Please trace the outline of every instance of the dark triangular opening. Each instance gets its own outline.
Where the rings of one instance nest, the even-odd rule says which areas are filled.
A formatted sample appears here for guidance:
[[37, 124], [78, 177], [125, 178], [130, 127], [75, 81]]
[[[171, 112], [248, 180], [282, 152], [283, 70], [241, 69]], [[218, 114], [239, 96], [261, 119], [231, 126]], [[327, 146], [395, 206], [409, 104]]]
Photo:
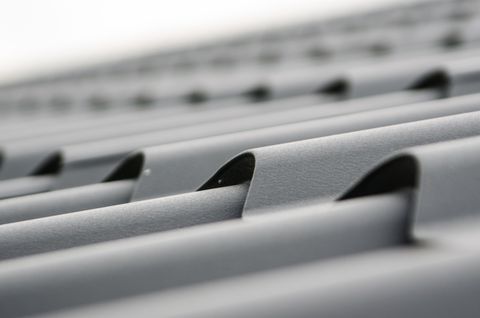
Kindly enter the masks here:
[[449, 78], [447, 73], [443, 70], [436, 70], [432, 72], [421, 78], [409, 88], [414, 90], [433, 89], [437, 89], [442, 93], [442, 97], [448, 97]]
[[418, 168], [417, 163], [412, 156], [403, 156], [392, 160], [384, 164], [371, 172], [339, 199], [340, 200], [345, 200], [365, 196], [376, 195], [407, 189], [416, 188], [418, 181]]
[[203, 190], [222, 187], [226, 186], [237, 185], [246, 182], [251, 181], [254, 172], [255, 166], [255, 158], [253, 154], [249, 153], [245, 153], [237, 157], [225, 165], [217, 171], [212, 178], [211, 178], [203, 185], [198, 190]]
[[339, 98], [344, 98], [346, 97], [349, 90], [349, 86], [347, 80], [343, 79], [337, 79], [330, 83], [325, 86], [324, 86], [317, 90], [317, 93], [322, 94], [332, 95]]
[[59, 174], [62, 168], [63, 162], [63, 157], [61, 153], [55, 153], [50, 156], [44, 161], [39, 165], [37, 169], [36, 168], [32, 174], [33, 175], [50, 175]]
[[124, 161], [106, 178], [104, 182], [117, 181], [121, 180], [136, 179], [140, 176], [143, 170], [144, 164], [145, 159], [143, 154], [139, 153], [132, 156], [128, 158]]

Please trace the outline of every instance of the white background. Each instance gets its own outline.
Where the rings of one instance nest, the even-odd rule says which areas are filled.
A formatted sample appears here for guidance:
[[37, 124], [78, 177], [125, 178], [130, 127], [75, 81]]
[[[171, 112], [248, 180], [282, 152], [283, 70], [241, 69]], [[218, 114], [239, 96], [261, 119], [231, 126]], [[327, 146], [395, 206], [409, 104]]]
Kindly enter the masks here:
[[330, 0], [326, 1], [302, 0], [206, 0], [202, 1], [188, 0], [159, 1], [144, 0], [0, 0], [0, 82], [56, 69], [113, 59], [136, 54], [157, 48], [168, 47], [259, 29], [317, 18], [340, 15], [367, 10], [373, 7], [385, 6], [402, 0]]

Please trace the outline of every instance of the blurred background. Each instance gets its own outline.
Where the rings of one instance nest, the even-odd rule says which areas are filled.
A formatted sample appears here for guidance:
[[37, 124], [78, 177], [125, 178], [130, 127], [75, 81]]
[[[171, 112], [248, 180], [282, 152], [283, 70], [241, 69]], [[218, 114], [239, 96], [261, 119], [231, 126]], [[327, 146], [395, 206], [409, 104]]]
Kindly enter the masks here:
[[399, 3], [404, 4], [410, 0], [339, 0], [333, 1], [299, 0], [251, 0], [233, 1], [211, 0], [198, 1], [190, 0], [165, 1], [145, 0], [90, 0], [76, 1], [54, 0], [2, 0], [0, 14], [1, 27], [0, 32], [0, 82], [7, 82], [58, 70], [84, 66], [143, 54], [160, 50], [228, 37], [278, 26], [285, 26], [318, 19], [358, 13]]

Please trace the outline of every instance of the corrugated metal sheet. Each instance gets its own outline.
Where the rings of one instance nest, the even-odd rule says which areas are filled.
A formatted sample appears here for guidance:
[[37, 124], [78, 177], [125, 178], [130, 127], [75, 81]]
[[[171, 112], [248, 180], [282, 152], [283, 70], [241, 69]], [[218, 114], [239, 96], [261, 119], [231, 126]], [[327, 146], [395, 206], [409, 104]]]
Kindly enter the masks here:
[[0, 317], [419, 317], [478, 317], [480, 285], [479, 200], [480, 170], [480, 1], [421, 2], [369, 13], [306, 24], [175, 51], [161, 53], [1, 86], [0, 92]]

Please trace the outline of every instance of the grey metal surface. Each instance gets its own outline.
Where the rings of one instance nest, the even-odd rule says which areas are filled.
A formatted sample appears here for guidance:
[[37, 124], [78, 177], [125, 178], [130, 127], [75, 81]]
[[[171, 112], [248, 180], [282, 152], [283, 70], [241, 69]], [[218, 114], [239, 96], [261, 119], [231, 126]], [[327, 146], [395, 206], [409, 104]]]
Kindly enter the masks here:
[[[249, 195], [245, 204], [244, 215], [258, 214], [273, 205], [300, 203], [314, 199], [332, 200], [336, 198], [360, 176], [379, 160], [393, 151], [408, 146], [458, 138], [478, 134], [478, 112], [381, 128], [348, 134], [253, 150], [234, 159], [211, 180], [206, 187], [215, 187], [252, 179]], [[81, 187], [7, 200], [0, 201], [0, 220], [5, 223], [60, 214], [116, 204], [126, 203], [132, 200], [140, 200], [138, 188], [134, 190], [136, 175], [128, 175], [128, 188], [118, 188], [111, 183]], [[164, 166], [173, 169], [175, 163], [180, 164], [181, 157], [176, 158], [170, 162], [164, 163], [163, 158], [153, 157], [154, 162], [164, 164], [155, 168], [143, 162], [134, 173], [141, 172], [140, 187], [149, 189], [147, 193], [157, 193], [149, 197], [158, 197], [163, 194], [158, 188], [176, 181], [164, 176], [158, 177], [157, 171], [165, 171]], [[50, 226], [48, 221], [42, 221], [36, 231], [41, 235], [45, 233], [55, 233], [61, 229], [54, 225]], [[97, 191], [100, 186], [107, 190], [116, 201], [108, 201], [104, 199], [105, 194]], [[109, 227], [108, 220], [104, 220], [106, 231], [118, 232], [117, 226]], [[37, 239], [32, 240], [32, 232], [24, 238], [36, 246]], [[75, 224], [75, 217], [65, 219], [65, 224]], [[208, 173], [192, 187], [197, 187], [211, 173]], [[124, 226], [133, 230], [131, 220], [126, 220]], [[183, 170], [191, 166], [185, 163], [178, 169]], [[188, 181], [194, 180], [191, 174], [186, 174]], [[182, 154], [184, 159], [198, 158]], [[156, 209], [163, 210], [161, 200]], [[67, 238], [71, 233], [67, 231], [63, 235]], [[154, 178], [150, 174], [157, 175], [152, 183], [150, 178]], [[58, 223], [52, 218], [52, 224]], [[97, 233], [103, 237], [106, 233]], [[229, 174], [229, 169], [235, 172]], [[135, 212], [135, 206], [130, 207]], [[71, 244], [76, 244], [73, 238]], [[144, 173], [148, 168], [149, 174]], [[177, 155], [177, 151], [170, 154]], [[32, 229], [36, 229], [33, 222]], [[23, 236], [19, 230], [19, 237]], [[199, 169], [203, 172], [209, 170]], [[222, 178], [222, 183], [217, 182]]]
[[[327, 214], [317, 213], [288, 215], [274, 220], [260, 219], [255, 222], [245, 222], [239, 221], [196, 228], [185, 232], [171, 232], [159, 237], [147, 236], [127, 242], [98, 246], [91, 249], [67, 251], [45, 257], [40, 256], [5, 262], [0, 265], [0, 307], [4, 315], [19, 315], [71, 306], [175, 287], [223, 277], [303, 262], [400, 244], [405, 241], [405, 214], [401, 213], [407, 206], [403, 197], [395, 197], [367, 200], [364, 205], [349, 206], [339, 206]], [[366, 221], [363, 225], [351, 218], [352, 213], [359, 213], [371, 210], [372, 216], [371, 222]], [[346, 234], [335, 231], [339, 225], [352, 235], [352, 240], [339, 239]], [[21, 286], [24, 280], [28, 281], [28, 291]], [[337, 241], [341, 244], [331, 245], [331, 240]], [[323, 246], [311, 242], [324, 242]], [[373, 234], [366, 237], [365, 232]], [[38, 290], [44, 291], [39, 295]]]
[[250, 180], [250, 187], [244, 209], [244, 215], [253, 215], [260, 214], [274, 206], [297, 201], [305, 202], [311, 200], [330, 201], [338, 198], [340, 194], [383, 157], [394, 151], [411, 146], [470, 136], [476, 136], [477, 132], [459, 132], [465, 129], [477, 130], [477, 124], [469, 121], [480, 115], [479, 113], [470, 113], [431, 120], [357, 132], [348, 134], [284, 144], [254, 149], [233, 159], [217, 172], [201, 189], [215, 188], [227, 184], [234, 184], [240, 180]]
[[298, 123], [317, 118], [331, 117], [348, 113], [353, 113], [371, 109], [382, 108], [428, 100], [436, 96], [436, 92], [424, 91], [419, 92], [397, 93], [350, 102], [332, 103], [309, 106], [250, 117], [226, 120], [218, 122], [189, 126], [184, 128], [174, 129], [130, 136], [122, 138], [107, 139], [76, 145], [62, 147], [53, 155], [54, 161], [58, 155], [62, 168], [59, 178], [57, 188], [99, 182], [109, 174], [118, 162], [132, 151], [148, 146], [173, 143], [175, 142], [250, 130], [259, 128], [270, 127], [291, 123]]
[[[242, 208], [247, 190], [247, 186], [241, 185], [218, 189], [196, 192], [180, 196], [175, 196], [163, 198], [156, 201], [146, 201], [133, 204], [108, 207], [102, 210], [90, 210], [53, 217], [17, 223], [5, 224], [1, 227], [0, 259], [5, 259], [89, 244], [158, 232], [201, 224], [222, 221], [235, 218], [241, 218]], [[10, 222], [19, 221], [26, 214], [16, 210], [14, 216], [2, 217]], [[109, 202], [111, 206], [119, 202]], [[92, 208], [92, 203], [84, 209]], [[105, 204], [105, 195], [102, 195]], [[54, 239], [56, 244], [51, 244]]]
[[[437, 195], [443, 195], [444, 188], [437, 192], [428, 185], [432, 177], [443, 183], [459, 178], [466, 186], [475, 187], [479, 178], [475, 173], [463, 178], [457, 176], [458, 171], [470, 171], [478, 165], [478, 151], [472, 150], [479, 147], [480, 139], [472, 138], [419, 148], [407, 153], [421, 168], [387, 169], [389, 162], [377, 170], [384, 176], [373, 178], [374, 187], [369, 176], [358, 187], [367, 187], [368, 191], [356, 190], [345, 191], [342, 202], [331, 205], [322, 204], [323, 200], [317, 199], [314, 207], [292, 213], [273, 213], [244, 221], [239, 220], [153, 235], [86, 248], [27, 258], [0, 264], [0, 291], [2, 307], [9, 314], [27, 313], [31, 310], [51, 310], [84, 303], [101, 301], [196, 283], [277, 267], [281, 267], [383, 247], [384, 241], [388, 246], [411, 244], [409, 239], [438, 240], [438, 244], [460, 244], [466, 240], [452, 235], [442, 236], [442, 226], [451, 227], [452, 220], [460, 220], [477, 215], [480, 203], [469, 203], [467, 213], [458, 214], [455, 206], [429, 206], [433, 191]], [[414, 201], [409, 194], [377, 195], [391, 191], [396, 191], [406, 187], [414, 190]], [[455, 166], [447, 170], [438, 165], [439, 153], [443, 160], [451, 161]], [[396, 179], [385, 188], [381, 180], [391, 177], [392, 170]], [[379, 237], [394, 235], [392, 240], [378, 240], [377, 233], [383, 233]], [[404, 177], [419, 171], [420, 175], [413, 178]], [[365, 216], [360, 223], [354, 215]], [[25, 291], [24, 284], [26, 278], [30, 287]], [[371, 220], [368, 216], [367, 210], [375, 215]], [[376, 222], [381, 222], [374, 231], [370, 226], [375, 226]], [[463, 158], [457, 156], [458, 150], [462, 150]], [[39, 290], [45, 291], [40, 299], [38, 295]], [[384, 223], [393, 221], [392, 228]], [[321, 219], [316, 228], [315, 218]], [[397, 156], [390, 164], [399, 162]], [[122, 260], [118, 265], [113, 259]], [[151, 277], [163, 278], [152, 281]], [[85, 277], [96, 277], [90, 281]], [[335, 225], [329, 223], [329, 217]], [[349, 229], [342, 230], [343, 225]]]
[[[0, 147], [2, 151], [2, 165], [0, 175], [3, 179], [23, 176], [33, 172], [38, 164], [54, 151], [62, 146], [106, 138], [114, 138], [104, 141], [110, 148], [117, 143], [122, 145], [117, 151], [122, 155], [137, 148], [151, 144], [156, 144], [245, 130], [293, 122], [303, 120], [299, 117], [295, 117], [291, 114], [287, 114], [278, 114], [279, 118], [271, 118], [267, 115], [244, 119], [226, 120], [212, 124], [194, 125], [184, 129], [166, 129], [177, 124], [170, 119], [165, 126], [164, 136], [159, 136], [160, 132], [154, 132], [144, 135], [140, 133], [160, 127], [163, 121], [144, 121], [119, 130], [116, 126], [93, 129], [87, 131], [81, 130], [56, 135], [35, 137], [3, 143]], [[427, 83], [425, 87], [442, 90], [442, 94], [455, 93], [468, 93], [470, 88], [457, 88], [462, 82], [455, 79], [461, 78], [462, 74], [478, 72], [476, 59], [468, 62], [469, 69], [464, 67], [465, 61], [460, 68], [456, 65], [461, 62], [445, 63], [431, 62], [426, 65], [426, 60], [422, 59], [420, 64], [413, 61], [401, 67], [395, 64], [389, 68], [389, 64], [377, 66], [377, 69], [367, 69], [357, 74], [353, 72], [352, 78], [340, 79], [346, 86], [346, 93], [356, 97], [380, 93], [392, 92], [415, 86], [418, 81], [446, 63], [448, 70], [454, 70], [445, 73], [441, 83]], [[234, 112], [219, 112], [217, 116], [239, 116]], [[91, 148], [97, 147], [106, 148], [108, 147], [94, 144], [87, 146]], [[180, 119], [180, 123], [189, 123], [184, 119]], [[389, 99], [395, 104], [393, 96]], [[407, 65], [412, 69], [404, 70]], [[112, 157], [115, 153], [107, 155]], [[422, 101], [421, 97], [416, 101]], [[129, 136], [122, 139], [121, 136]], [[337, 83], [336, 78], [333, 83]], [[327, 85], [327, 90], [331, 89]]]
[[[474, 279], [478, 262], [478, 245], [472, 242], [477, 237], [479, 203], [470, 201], [466, 207], [464, 198], [471, 195], [463, 193], [453, 197], [451, 201], [460, 203], [466, 213], [460, 213], [457, 206], [432, 200], [432, 195], [441, 196], [451, 192], [459, 180], [465, 187], [475, 188], [479, 182], [478, 173], [472, 173], [478, 165], [478, 150], [480, 139], [476, 137], [462, 140], [424, 146], [393, 156], [371, 172], [351, 190], [347, 191], [341, 202], [332, 205], [318, 204], [255, 218], [255, 222], [220, 224], [188, 231], [165, 234], [170, 245], [176, 236], [181, 240], [193, 235], [195, 244], [201, 244], [200, 237], [224, 233], [222, 244], [210, 245], [202, 251], [216, 249], [217, 253], [188, 253], [195, 261], [181, 261], [182, 267], [172, 265], [164, 276], [168, 281], [155, 281], [157, 287], [164, 284], [171, 286], [174, 273], [185, 270], [179, 277], [180, 284], [197, 275], [203, 278], [207, 276], [210, 282], [202, 285], [198, 280], [194, 286], [135, 298], [91, 308], [80, 312], [94, 316], [124, 314], [143, 308], [139, 312], [147, 316], [161, 312], [167, 316], [185, 315], [202, 316], [248, 315], [261, 316], [301, 316], [310, 317], [318, 313], [334, 312], [347, 317], [354, 311], [344, 309], [351, 306], [365, 313], [380, 317], [390, 311], [390, 306], [372, 307], [371, 301], [381, 299], [386, 295], [385, 302], [399, 309], [398, 316], [409, 312], [418, 316], [422, 312], [438, 314], [452, 305], [459, 314], [473, 317], [478, 308], [475, 302], [466, 297], [468, 307], [463, 307], [464, 296], [478, 289], [478, 280]], [[277, 264], [290, 265], [297, 260], [304, 264], [270, 272], [258, 271], [273, 260]], [[401, 247], [387, 251], [376, 245], [365, 250], [358, 247], [369, 239]], [[224, 280], [217, 276], [213, 279], [206, 274], [212, 271], [211, 264], [222, 264], [213, 270], [218, 275], [231, 271], [228, 276], [236, 272], [235, 277]], [[237, 230], [249, 232], [236, 242], [237, 248], [228, 245]], [[305, 251], [311, 257], [314, 250], [317, 254], [314, 258], [330, 257], [332, 261], [324, 262], [301, 258]], [[349, 257], [339, 257], [344, 245], [358, 246], [348, 252]], [[417, 294], [409, 296], [412, 290], [429, 292], [427, 302]], [[390, 229], [384, 222], [377, 229], [371, 228], [381, 220], [395, 221]], [[311, 231], [317, 217], [325, 228]], [[328, 235], [314, 240], [298, 240], [309, 235]], [[400, 240], [387, 241], [382, 240], [396, 232]], [[431, 186], [432, 179], [446, 188], [438, 190]], [[446, 307], [433, 306], [429, 301], [444, 301]], [[40, 259], [22, 264], [33, 269]], [[284, 240], [274, 234], [277, 227], [279, 235], [296, 235]], [[190, 269], [187, 264], [205, 264], [203, 268]], [[239, 268], [256, 274], [238, 275]], [[441, 160], [450, 162], [447, 169], [437, 163]], [[67, 254], [58, 253], [58, 262], [64, 261]], [[177, 248], [173, 257], [169, 255], [168, 260], [174, 260], [180, 252]], [[406, 188], [414, 191], [414, 195], [398, 190]], [[288, 304], [277, 309], [272, 309], [273, 304]], [[332, 248], [335, 254], [322, 254]], [[243, 253], [255, 257], [248, 260]], [[431, 290], [442, 287], [440, 293]], [[92, 249], [92, 255], [101, 251]], [[471, 175], [458, 175], [460, 171]], [[457, 156], [460, 150], [464, 156]], [[296, 247], [289, 244], [303, 244]], [[404, 308], [407, 303], [413, 307]], [[393, 182], [384, 182], [393, 178]]]
[[[299, 202], [318, 197], [328, 200], [336, 196], [382, 157], [398, 149], [414, 145], [470, 136], [478, 134], [478, 112], [465, 114], [429, 120], [330, 137], [254, 150], [247, 154], [248, 160], [243, 160], [246, 155], [240, 155], [241, 160], [234, 159], [227, 166], [233, 166], [234, 175], [223, 169], [208, 183], [207, 187], [216, 187], [252, 178], [251, 191], [245, 205], [246, 215], [259, 213], [271, 205]], [[125, 179], [129, 181], [129, 187], [126, 193], [124, 189], [119, 190], [117, 204], [170, 194], [162, 188], [189, 182], [191, 189], [186, 188], [183, 192], [192, 191], [200, 186], [213, 171], [203, 168], [198, 168], [200, 157], [194, 153], [190, 156], [178, 151], [162, 152], [154, 149], [157, 155], [147, 161], [148, 157], [133, 157], [138, 162], [134, 167], [126, 166], [124, 172], [120, 171], [118, 180]], [[93, 185], [50, 192], [27, 197], [14, 198], [0, 202], [0, 221], [6, 215], [3, 223], [47, 216], [111, 205], [110, 201], [101, 201], [103, 194], [94, 190], [101, 185]], [[328, 120], [319, 124], [311, 121], [310, 127], [314, 128], [316, 133], [330, 129], [360, 128], [352, 126], [353, 122], [347, 118], [336, 125]], [[293, 136], [292, 132], [283, 128], [277, 129], [282, 135]], [[193, 173], [186, 173], [187, 167], [192, 167], [194, 171], [198, 171], [195, 179]], [[220, 158], [213, 162], [214, 168], [226, 157]], [[364, 114], [369, 122], [375, 119], [371, 114]], [[380, 118], [402, 118], [378, 114]], [[305, 132], [308, 126], [302, 124], [300, 131]], [[42, 208], [33, 202], [46, 202]], [[95, 199], [96, 205], [92, 205], [88, 198]], [[254, 132], [256, 143], [261, 139]], [[210, 156], [203, 161], [210, 165]], [[111, 184], [106, 183], [102, 185], [106, 190]], [[196, 147], [188, 147], [185, 149], [197, 151]], [[296, 166], [294, 170], [282, 168]], [[275, 137], [270, 134], [265, 135], [270, 138]], [[194, 162], [184, 162], [193, 158]], [[285, 171], [281, 175], [275, 171]], [[74, 206], [71, 196], [75, 196]], [[11, 218], [13, 210], [16, 218]], [[333, 160], [336, 156], [343, 159]], [[227, 178], [220, 175], [230, 174]], [[221, 177], [223, 183], [217, 183]], [[166, 173], [173, 173], [172, 178]], [[300, 137], [306, 138], [304, 132]], [[185, 175], [182, 180], [181, 173]]]
[[[126, 175], [137, 178], [133, 200], [139, 200], [180, 193], [196, 190], [202, 183], [216, 171], [219, 166], [235, 155], [249, 148], [266, 146], [278, 143], [283, 143], [331, 135], [425, 119], [478, 110], [479, 100], [478, 94], [463, 97], [419, 104], [407, 105], [335, 118], [331, 118], [244, 132], [239, 133], [163, 145], [144, 149], [133, 154], [125, 159], [106, 180], [124, 179]], [[143, 158], [141, 167], [132, 168], [132, 163], [139, 157]]]
[[419, 2], [311, 23], [106, 63], [0, 86], [0, 304], [0, 317], [422, 317], [477, 317], [479, 312], [479, 219], [480, 79], [480, 1], [474, 0]]
[[0, 198], [3, 199], [32, 194], [50, 191], [53, 190], [56, 180], [54, 176], [46, 175], [41, 176], [31, 176], [9, 180], [6, 180], [0, 183]]
[[129, 180], [123, 180], [115, 182], [95, 184], [88, 187], [82, 187], [60, 191], [29, 195], [18, 199], [14, 198], [2, 200], [3, 209], [0, 218], [0, 224], [22, 221], [27, 219], [43, 217], [86, 209], [118, 204], [129, 202], [133, 186], [133, 182]]
[[415, 248], [386, 250], [342, 258], [328, 262], [319, 262], [201, 284], [194, 286], [91, 306], [81, 307], [75, 310], [64, 310], [57, 313], [49, 313], [47, 317], [128, 317], [132, 315], [138, 315], [142, 317], [153, 317], [160, 314], [165, 317], [243, 317], [247, 316], [264, 317], [327, 317], [333, 315], [340, 317], [364, 316], [369, 317], [404, 317], [410, 315], [414, 317], [451, 317], [452, 314], [464, 317], [476, 317], [479, 308], [475, 297], [478, 292], [478, 252], [459, 252], [452, 249], [438, 247], [430, 249]]

